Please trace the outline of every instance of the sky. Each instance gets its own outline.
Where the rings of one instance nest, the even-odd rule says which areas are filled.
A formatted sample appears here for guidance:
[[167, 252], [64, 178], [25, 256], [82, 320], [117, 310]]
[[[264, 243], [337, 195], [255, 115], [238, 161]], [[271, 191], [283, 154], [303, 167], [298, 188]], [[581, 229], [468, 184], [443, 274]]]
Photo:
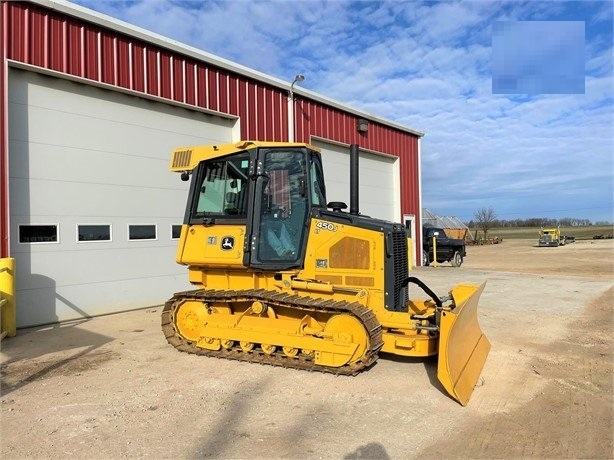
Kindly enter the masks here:
[[614, 3], [610, 1], [426, 1], [268, 0], [180, 1], [170, 0], [80, 0], [73, 2], [290, 83], [298, 73], [306, 76], [300, 86], [343, 104], [426, 133], [421, 142], [423, 206], [435, 214], [471, 220], [478, 209], [492, 208], [498, 218], [508, 220], [536, 217], [589, 219], [593, 222], [614, 220], [614, 120], [613, 33]]

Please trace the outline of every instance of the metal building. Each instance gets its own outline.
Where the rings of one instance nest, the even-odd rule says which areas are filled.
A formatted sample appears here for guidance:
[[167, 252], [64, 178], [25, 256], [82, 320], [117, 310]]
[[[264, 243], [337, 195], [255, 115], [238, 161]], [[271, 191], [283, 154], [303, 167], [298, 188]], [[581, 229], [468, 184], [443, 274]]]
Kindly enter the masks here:
[[29, 326], [160, 304], [171, 293], [186, 287], [185, 269], [174, 263], [176, 233], [183, 216], [187, 186], [167, 170], [171, 151], [176, 146], [238, 141], [242, 139], [309, 142], [322, 150], [329, 201], [349, 201], [349, 174], [338, 174], [349, 169], [349, 144], [358, 143], [361, 149], [361, 213], [407, 224], [415, 239], [414, 254], [420, 254], [420, 144], [421, 132], [354, 109], [295, 85], [289, 98], [291, 84], [70, 3], [48, 0], [0, 2], [1, 45], [0, 94], [0, 257], [16, 258], [18, 326]]

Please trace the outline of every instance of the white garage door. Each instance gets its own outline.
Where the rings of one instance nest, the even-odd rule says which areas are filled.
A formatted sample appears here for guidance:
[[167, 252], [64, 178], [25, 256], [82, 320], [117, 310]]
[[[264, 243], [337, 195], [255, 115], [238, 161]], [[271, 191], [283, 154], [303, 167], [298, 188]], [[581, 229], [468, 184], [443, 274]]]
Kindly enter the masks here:
[[[398, 158], [365, 152], [361, 150], [359, 158], [359, 210], [361, 214], [396, 222], [400, 221], [400, 194]], [[327, 200], [345, 202], [350, 210], [350, 160], [349, 147], [341, 146], [316, 140], [312, 144], [321, 149], [326, 186]]]
[[78, 318], [160, 304], [174, 292], [188, 287], [186, 268], [175, 263], [176, 240], [171, 233], [182, 223], [188, 184], [168, 171], [171, 150], [176, 146], [234, 141], [233, 130], [236, 120], [222, 118], [87, 85], [11, 68], [9, 75], [9, 171], [11, 256], [16, 259], [16, 284], [17, 322], [20, 327]]

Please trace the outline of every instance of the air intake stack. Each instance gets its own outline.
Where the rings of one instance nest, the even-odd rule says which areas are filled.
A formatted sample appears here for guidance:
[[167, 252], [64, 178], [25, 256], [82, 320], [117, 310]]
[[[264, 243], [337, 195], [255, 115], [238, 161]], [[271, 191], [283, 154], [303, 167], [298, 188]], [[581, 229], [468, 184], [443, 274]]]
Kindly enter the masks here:
[[359, 215], [359, 148], [357, 144], [351, 144], [350, 147], [350, 215]]

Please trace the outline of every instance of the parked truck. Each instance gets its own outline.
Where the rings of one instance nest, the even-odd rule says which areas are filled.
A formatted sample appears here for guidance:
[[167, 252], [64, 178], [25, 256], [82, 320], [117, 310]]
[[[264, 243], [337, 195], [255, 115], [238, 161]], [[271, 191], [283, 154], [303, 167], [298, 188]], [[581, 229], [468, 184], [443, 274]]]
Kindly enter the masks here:
[[565, 237], [562, 238], [560, 232], [560, 228], [556, 227], [546, 228], [541, 227], [539, 235], [538, 246], [543, 247], [555, 247], [565, 244]]
[[[435, 260], [435, 252], [438, 263], [449, 262], [455, 267], [460, 267], [466, 254], [465, 240], [449, 238], [446, 234], [443, 228], [427, 226], [423, 226], [423, 240], [422, 265], [427, 266]], [[435, 251], [433, 247], [433, 238], [435, 238]]]

